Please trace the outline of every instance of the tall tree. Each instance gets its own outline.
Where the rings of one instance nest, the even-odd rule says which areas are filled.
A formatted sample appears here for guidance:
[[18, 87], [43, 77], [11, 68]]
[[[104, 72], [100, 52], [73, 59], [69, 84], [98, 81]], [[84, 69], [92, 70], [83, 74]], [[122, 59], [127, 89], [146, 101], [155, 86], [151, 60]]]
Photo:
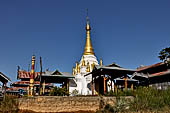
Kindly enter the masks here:
[[161, 50], [158, 57], [159, 57], [159, 59], [163, 61], [169, 65], [170, 65], [170, 47], [168, 47], [166, 48]]

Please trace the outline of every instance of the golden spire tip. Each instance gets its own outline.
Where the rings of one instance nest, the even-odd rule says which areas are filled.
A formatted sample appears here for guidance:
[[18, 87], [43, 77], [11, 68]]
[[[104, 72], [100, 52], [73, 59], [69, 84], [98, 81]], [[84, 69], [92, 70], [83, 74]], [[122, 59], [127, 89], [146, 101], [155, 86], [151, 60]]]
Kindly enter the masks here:
[[91, 42], [90, 35], [90, 30], [91, 30], [89, 22], [88, 13], [88, 9], [87, 11], [87, 21], [86, 30], [87, 34], [85, 35], [87, 35], [85, 48], [84, 53], [84, 55], [94, 55], [94, 53]]

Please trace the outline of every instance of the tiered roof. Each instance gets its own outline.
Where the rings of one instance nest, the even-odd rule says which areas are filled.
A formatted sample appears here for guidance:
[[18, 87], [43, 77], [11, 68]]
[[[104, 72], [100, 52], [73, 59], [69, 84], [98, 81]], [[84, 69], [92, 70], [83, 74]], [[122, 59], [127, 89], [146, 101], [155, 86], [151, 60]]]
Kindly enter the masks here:
[[[19, 70], [18, 72], [17, 79], [19, 79], [30, 78], [31, 74], [31, 72], [28, 72], [24, 70]], [[34, 74], [34, 78], [37, 78], [40, 74], [40, 72], [35, 72]], [[41, 73], [44, 74], [46, 72]]]

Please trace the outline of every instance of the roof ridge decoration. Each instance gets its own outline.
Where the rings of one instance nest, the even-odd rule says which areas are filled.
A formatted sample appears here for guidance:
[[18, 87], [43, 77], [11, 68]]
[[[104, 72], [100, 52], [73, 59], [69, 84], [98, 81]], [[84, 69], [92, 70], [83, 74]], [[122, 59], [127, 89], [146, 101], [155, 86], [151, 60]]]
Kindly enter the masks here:
[[60, 72], [56, 69], [52, 74], [53, 75], [62, 75], [62, 72]]

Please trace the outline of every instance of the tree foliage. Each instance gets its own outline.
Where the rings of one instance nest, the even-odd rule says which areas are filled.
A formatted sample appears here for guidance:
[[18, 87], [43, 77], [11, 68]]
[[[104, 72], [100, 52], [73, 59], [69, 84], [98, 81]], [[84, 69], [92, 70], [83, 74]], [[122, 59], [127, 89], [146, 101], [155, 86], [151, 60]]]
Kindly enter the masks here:
[[170, 47], [168, 47], [166, 48], [161, 50], [158, 57], [160, 58], [160, 60], [164, 61], [166, 63], [170, 64]]

